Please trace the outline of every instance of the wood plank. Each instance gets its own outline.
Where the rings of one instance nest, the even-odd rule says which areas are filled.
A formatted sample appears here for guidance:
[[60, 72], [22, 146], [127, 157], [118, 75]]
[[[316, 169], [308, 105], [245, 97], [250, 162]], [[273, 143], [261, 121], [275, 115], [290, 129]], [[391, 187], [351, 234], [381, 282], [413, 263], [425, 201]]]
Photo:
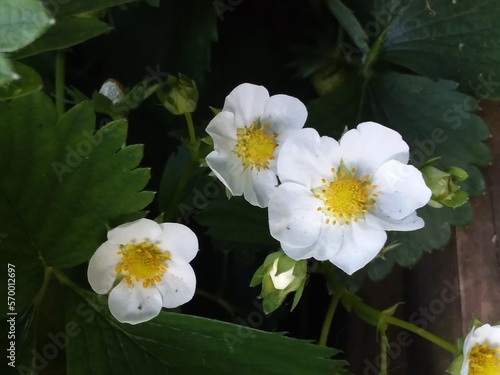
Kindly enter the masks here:
[[457, 239], [458, 269], [461, 286], [462, 302], [462, 330], [465, 335], [468, 331], [468, 325], [473, 314], [480, 320], [484, 322], [493, 323], [500, 320], [500, 252], [496, 233], [499, 233], [500, 221], [500, 105], [496, 102], [489, 101], [481, 103], [483, 110], [480, 114], [491, 127], [492, 137], [488, 142], [493, 154], [493, 161], [491, 166], [485, 168], [484, 173], [486, 185], [485, 195], [480, 198], [471, 199], [471, 203], [474, 211], [474, 220], [468, 228], [458, 228], [456, 233]]

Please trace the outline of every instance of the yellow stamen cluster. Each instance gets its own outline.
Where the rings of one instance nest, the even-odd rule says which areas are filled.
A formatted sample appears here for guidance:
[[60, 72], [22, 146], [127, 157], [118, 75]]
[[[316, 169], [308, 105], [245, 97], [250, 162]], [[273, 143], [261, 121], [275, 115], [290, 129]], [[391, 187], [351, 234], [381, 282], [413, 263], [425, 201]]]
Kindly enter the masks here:
[[121, 255], [121, 263], [115, 269], [116, 273], [124, 277], [129, 286], [136, 282], [142, 281], [142, 286], [146, 289], [149, 285], [153, 285], [161, 281], [161, 276], [167, 271], [166, 261], [170, 259], [170, 254], [167, 252], [163, 252], [155, 245], [148, 241], [138, 244], [134, 244], [120, 245], [120, 249], [117, 253]]
[[373, 191], [378, 187], [371, 184], [369, 175], [366, 175], [362, 178], [357, 177], [355, 168], [349, 170], [342, 164], [337, 172], [334, 168], [330, 169], [333, 174], [331, 182], [322, 178], [323, 185], [311, 190], [317, 198], [323, 200], [324, 204], [316, 209], [322, 212], [326, 217], [326, 223], [350, 225], [351, 220], [357, 221], [364, 218], [365, 213], [374, 208], [375, 200], [377, 194]]
[[261, 126], [259, 122], [253, 122], [251, 126], [237, 129], [237, 143], [233, 150], [236, 155], [241, 158], [243, 167], [246, 168], [248, 167], [255, 168], [259, 171], [262, 169], [267, 169], [270, 161], [275, 159], [274, 155], [274, 151], [278, 145], [275, 139], [279, 135], [276, 133], [270, 134], [265, 131], [265, 128], [269, 127], [270, 123], [266, 122]]
[[491, 348], [487, 343], [475, 345], [471, 350], [469, 356], [469, 375], [496, 375], [500, 374], [500, 348]]

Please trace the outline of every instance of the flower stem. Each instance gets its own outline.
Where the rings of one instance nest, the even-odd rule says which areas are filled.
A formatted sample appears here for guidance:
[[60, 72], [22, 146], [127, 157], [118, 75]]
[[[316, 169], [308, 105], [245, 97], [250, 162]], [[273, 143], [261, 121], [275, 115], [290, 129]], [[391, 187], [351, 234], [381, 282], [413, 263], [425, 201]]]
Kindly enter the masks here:
[[331, 299], [323, 324], [321, 331], [319, 342], [318, 344], [321, 346], [326, 346], [328, 338], [329, 333], [335, 312], [339, 302], [342, 295], [342, 292], [335, 291]]
[[193, 122], [191, 113], [188, 112], [184, 113], [184, 114], [188, 128], [189, 136], [189, 143], [194, 146], [197, 142], [196, 135]]
[[36, 306], [40, 305], [41, 302], [45, 294], [45, 292], [50, 281], [53, 273], [53, 268], [51, 267], [46, 267], [44, 271], [44, 277], [41, 288], [40, 289], [35, 297], [33, 301], [34, 305]]
[[63, 115], [65, 111], [64, 98], [65, 76], [65, 54], [64, 50], [60, 50], [56, 52], [55, 69], [55, 94], [56, 110], [59, 118]]
[[452, 353], [456, 356], [460, 354], [456, 346], [427, 331], [416, 326], [410, 323], [392, 316], [387, 316], [389, 317], [385, 317], [385, 321], [389, 324], [402, 328], [408, 331], [412, 332], [433, 343]]
[[378, 329], [381, 337], [380, 341], [381, 351], [381, 357], [380, 374], [378, 375], [387, 375], [387, 349], [389, 344], [387, 334], [387, 325], [384, 321], [383, 323], [379, 325]]
[[459, 352], [455, 346], [435, 335], [410, 323], [387, 314], [376, 309], [366, 304], [358, 297], [352, 293], [345, 290], [342, 296], [342, 302], [353, 309], [358, 315], [362, 319], [367, 323], [375, 325], [382, 321], [388, 324], [399, 327], [416, 334], [427, 340], [458, 356]]

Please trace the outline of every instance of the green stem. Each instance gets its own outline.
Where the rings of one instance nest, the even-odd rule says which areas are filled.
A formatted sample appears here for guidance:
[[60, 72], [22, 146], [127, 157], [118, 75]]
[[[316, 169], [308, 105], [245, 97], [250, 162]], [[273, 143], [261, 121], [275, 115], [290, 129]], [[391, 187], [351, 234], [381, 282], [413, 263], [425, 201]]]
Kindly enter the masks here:
[[191, 159], [189, 163], [186, 167], [181, 176], [178, 183], [172, 200], [172, 204], [169, 208], [164, 215], [164, 220], [168, 221], [170, 220], [174, 220], [177, 209], [180, 202], [183, 197], [185, 188], [189, 180], [192, 170], [197, 166], [199, 155], [199, 145], [197, 140], [193, 120], [190, 112], [184, 113], [188, 129], [189, 135], [188, 147], [191, 157]]
[[385, 323], [399, 327], [416, 334], [427, 340], [456, 355], [460, 354], [459, 353], [458, 349], [453, 345], [437, 336], [410, 323], [386, 314], [367, 305], [357, 296], [345, 290], [344, 291], [342, 300], [346, 305], [351, 307], [358, 315], [361, 319], [370, 324], [377, 324], [382, 318]]
[[456, 356], [460, 354], [460, 353], [456, 346], [444, 340], [437, 336], [410, 323], [392, 316], [389, 316], [384, 318], [387, 323], [404, 329], [408, 331], [412, 332], [433, 343], [452, 353]]
[[384, 323], [380, 324], [378, 328], [381, 336], [381, 343], [380, 341], [381, 349], [381, 357], [380, 374], [378, 375], [387, 375], [387, 349], [389, 344], [387, 334], [387, 325], [384, 321]]
[[321, 346], [326, 346], [328, 338], [329, 333], [335, 312], [342, 295], [342, 292], [335, 291], [333, 295], [325, 317], [321, 331], [319, 342], [318, 344]]
[[184, 114], [188, 128], [189, 136], [189, 143], [193, 146], [195, 146], [197, 142], [197, 140], [191, 113], [188, 112], [184, 113]]
[[43, 298], [48, 285], [52, 276], [54, 268], [50, 267], [46, 267], [44, 273], [44, 277], [41, 288], [40, 289], [34, 299], [33, 302], [35, 306], [38, 306], [41, 302]]
[[60, 117], [64, 114], [65, 110], [64, 99], [65, 77], [65, 54], [64, 50], [60, 50], [56, 52], [55, 69], [55, 96], [56, 108], [58, 116]]

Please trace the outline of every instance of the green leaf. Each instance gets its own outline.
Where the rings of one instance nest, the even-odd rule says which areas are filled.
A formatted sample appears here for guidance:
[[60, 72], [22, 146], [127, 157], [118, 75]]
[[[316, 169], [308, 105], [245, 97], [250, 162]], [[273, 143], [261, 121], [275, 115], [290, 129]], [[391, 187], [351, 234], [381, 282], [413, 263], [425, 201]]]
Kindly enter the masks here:
[[220, 192], [216, 198], [212, 199], [195, 217], [196, 221], [205, 226], [209, 227], [207, 234], [219, 240], [257, 244], [272, 246], [277, 246], [277, 241], [269, 234], [268, 217], [267, 210], [250, 205], [243, 197], [233, 197], [228, 200], [223, 191]]
[[475, 99], [457, 91], [455, 82], [441, 80], [437, 82], [427, 78], [411, 75], [396, 73], [386, 73], [377, 78], [368, 85], [364, 118], [373, 119], [400, 132], [410, 147], [410, 154], [413, 164], [418, 165], [434, 157], [441, 157], [440, 163], [446, 166], [453, 166], [462, 168], [470, 175], [469, 179], [462, 184], [462, 188], [471, 195], [476, 196], [482, 194], [484, 187], [484, 182], [475, 165], [487, 165], [491, 160], [491, 152], [483, 142], [489, 135], [489, 129], [485, 122], [479, 117], [471, 112], [478, 109], [478, 103]]
[[0, 0], [0, 52], [12, 52], [27, 46], [45, 32], [54, 21], [42, 5], [36, 0], [14, 0], [16, 1]]
[[8, 83], [13, 80], [18, 76], [15, 72], [11, 61], [5, 57], [0, 52], [0, 87]]
[[84, 0], [86, 1], [76, 0], [57, 1], [51, 0], [42, 0], [42, 2], [53, 15], [58, 17], [69, 16], [85, 13], [90, 13], [110, 8], [115, 6], [132, 2], [138, 0]]
[[[120, 324], [110, 316], [107, 307], [102, 304], [105, 300], [89, 293], [82, 294], [84, 298], [68, 290], [66, 301], [66, 322], [74, 322], [75, 326], [67, 350], [68, 373], [76, 375], [94, 373], [100, 374], [113, 373], [151, 374], [156, 373], [186, 375], [202, 372], [206, 374], [288, 374], [292, 375], [309, 374], [331, 374], [344, 368], [346, 362], [327, 359], [339, 353], [337, 350], [286, 337], [279, 333], [268, 333], [245, 327], [198, 317], [164, 312], [151, 321], [137, 325]], [[82, 355], [87, 359], [83, 362]]]
[[167, 37], [162, 39], [167, 56], [167, 67], [173, 74], [181, 73], [191, 78], [201, 87], [204, 80], [205, 71], [210, 67], [210, 54], [212, 42], [217, 41], [217, 14], [215, 11], [213, 2], [204, 0], [190, 0], [186, 1], [168, 0], [165, 2], [169, 8], [169, 12], [164, 22], [166, 29], [163, 34]]
[[464, 357], [465, 356], [461, 355], [457, 357], [456, 357], [450, 365], [446, 371], [448, 374], [455, 375], [460, 375], [462, 366], [464, 361]]
[[500, 97], [500, 66], [498, 62], [500, 58], [500, 30], [497, 26], [500, 15], [500, 2], [493, 0], [436, 0], [425, 2], [413, 0], [407, 2], [394, 16], [385, 34], [380, 54], [382, 59], [404, 66], [419, 74], [438, 79], [449, 79], [460, 83], [460, 89], [480, 97]]
[[326, 4], [330, 11], [337, 19], [347, 33], [351, 38], [356, 45], [363, 53], [367, 53], [369, 49], [368, 44], [369, 39], [365, 31], [350, 9], [343, 4], [340, 0], [326, 0]]
[[0, 244], [2, 248], [0, 255], [2, 261], [13, 263], [17, 268], [17, 303], [20, 310], [30, 302], [41, 284], [44, 266], [66, 268], [85, 262], [105, 239], [109, 221], [120, 216], [134, 213], [144, 208], [152, 199], [152, 192], [140, 192], [149, 179], [149, 170], [135, 169], [142, 157], [142, 148], [138, 146], [123, 147], [126, 137], [127, 125], [125, 121], [113, 122], [100, 129], [94, 135], [95, 116], [90, 103], [83, 103], [69, 110], [58, 122], [53, 102], [41, 92], [0, 103], [0, 144], [0, 169], [7, 178], [0, 179], [0, 233], [7, 235]]
[[12, 55], [13, 58], [18, 59], [39, 54], [39, 53], [67, 48], [83, 42], [107, 32], [111, 29], [106, 23], [93, 18], [63, 18], [57, 20], [57, 23], [44, 35], [33, 43]]
[[11, 99], [17, 97], [24, 96], [39, 90], [43, 87], [43, 83], [41, 78], [36, 71], [29, 67], [25, 65], [18, 62], [14, 62], [14, 68], [17, 74], [20, 78], [12, 81], [8, 84], [4, 86], [0, 86], [0, 100]]

